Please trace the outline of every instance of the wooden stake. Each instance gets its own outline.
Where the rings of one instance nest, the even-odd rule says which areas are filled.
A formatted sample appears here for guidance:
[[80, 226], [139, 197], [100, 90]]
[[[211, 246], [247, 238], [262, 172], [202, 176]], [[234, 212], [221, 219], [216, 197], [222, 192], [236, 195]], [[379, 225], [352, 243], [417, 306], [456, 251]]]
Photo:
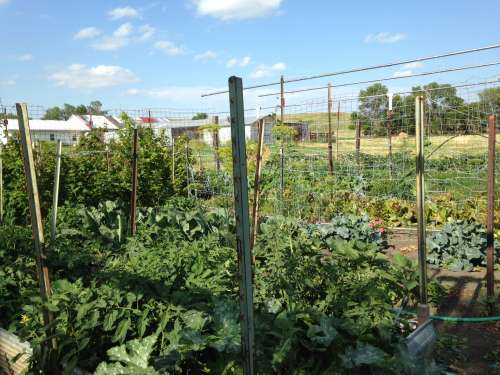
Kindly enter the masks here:
[[284, 79], [283, 74], [280, 79], [280, 108], [281, 114], [280, 112], [281, 125], [284, 125], [284, 109], [285, 105], [284, 90]]
[[175, 190], [175, 139], [172, 133], [172, 140], [171, 138], [172, 146], [172, 155], [171, 166], [171, 170], [172, 188], [174, 192]]
[[355, 140], [356, 157], [357, 159], [359, 158], [360, 150], [361, 132], [361, 126], [360, 121], [358, 118], [356, 121]]
[[247, 165], [246, 152], [244, 110], [242, 79], [232, 75], [229, 79], [229, 88], [231, 123], [234, 193], [236, 228], [236, 240], [239, 266], [240, 308], [241, 330], [242, 334], [243, 374], [248, 375], [254, 375], [255, 371], [253, 299], [252, 270], [252, 259], [250, 245], [250, 229], [248, 205]]
[[131, 200], [130, 223], [130, 235], [135, 237], [136, 233], [137, 205], [138, 176], [138, 131], [137, 127], [134, 127], [133, 132], [132, 165], [132, 179]]
[[416, 191], [417, 195], [416, 200], [417, 208], [418, 242], [417, 246], [418, 252], [419, 280], [419, 293], [420, 297], [417, 314], [418, 322], [420, 325], [426, 322], [429, 318], [429, 310], [427, 294], [427, 280], [426, 249], [426, 234], [425, 211], [425, 196], [424, 173], [424, 96], [416, 96], [416, 103], [415, 117], [416, 125]]
[[487, 232], [487, 249], [486, 253], [487, 257], [487, 274], [486, 278], [487, 284], [487, 296], [489, 301], [493, 304], [494, 302], [494, 232], [495, 207], [495, 184], [496, 144], [496, 115], [490, 115], [488, 119], [488, 183]]
[[[213, 135], [214, 139], [213, 138], [215, 154], [214, 152], [215, 160], [215, 162], [216, 172], [220, 172], [221, 167], [220, 163], [219, 150], [220, 142], [219, 133], [219, 129], [217, 128]], [[214, 116], [214, 124], [218, 126], [219, 124], [219, 116]]]
[[338, 162], [339, 155], [339, 151], [340, 135], [339, 131], [340, 123], [340, 99], [338, 102], [337, 114], [337, 118], [336, 137], [336, 159]]
[[392, 178], [393, 171], [392, 152], [392, 129], [393, 113], [392, 109], [388, 111], [388, 119], [387, 130], [388, 144], [389, 174], [390, 178]]
[[260, 179], [262, 167], [262, 157], [264, 140], [265, 124], [264, 120], [260, 119], [258, 125], [258, 143], [256, 161], [256, 166], [254, 182], [254, 197], [252, 211], [252, 231], [251, 235], [250, 244], [251, 249], [253, 249], [256, 240], [258, 224], [259, 214], [260, 186]]
[[[22, 148], [23, 162], [25, 173], [27, 193], [29, 202], [32, 229], [37, 268], [37, 273], [41, 298], [44, 303], [50, 299], [52, 294], [49, 274], [48, 259], [46, 251], [38, 188], [35, 167], [29, 123], [29, 117], [26, 103], [16, 103], [16, 107]], [[53, 336], [54, 330], [53, 322], [54, 318], [53, 313], [43, 306], [43, 318], [45, 326], [48, 327], [46, 333], [48, 337]], [[50, 353], [57, 349], [57, 343], [55, 338], [47, 341]], [[52, 367], [48, 370], [52, 372]]]
[[[332, 100], [331, 83], [328, 83], [328, 157], [329, 175], [333, 175], [333, 156], [332, 135]], [[338, 139], [338, 134], [336, 134], [336, 135]]]
[[4, 186], [3, 179], [3, 144], [0, 144], [0, 224], [3, 224], [4, 212], [4, 203], [3, 184]]
[[51, 227], [51, 240], [55, 242], [56, 234], [57, 217], [58, 205], [59, 192], [60, 178], [61, 160], [62, 148], [62, 141], [58, 140], [56, 148], [56, 160], [54, 177], [53, 190], [53, 202], [52, 206]]

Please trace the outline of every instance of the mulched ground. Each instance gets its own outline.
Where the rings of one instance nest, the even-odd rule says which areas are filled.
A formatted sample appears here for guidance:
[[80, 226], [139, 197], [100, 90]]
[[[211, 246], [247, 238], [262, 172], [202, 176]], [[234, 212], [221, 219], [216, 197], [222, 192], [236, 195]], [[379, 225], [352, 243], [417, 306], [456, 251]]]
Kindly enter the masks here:
[[[435, 356], [440, 363], [447, 364], [452, 372], [458, 374], [500, 374], [500, 322], [484, 323], [451, 323], [434, 321], [439, 336]], [[439, 306], [433, 307], [431, 313], [437, 315], [470, 317], [487, 316], [487, 308], [484, 302], [486, 293], [485, 278], [486, 271], [482, 269], [472, 272], [455, 272], [439, 269], [433, 269], [428, 267], [428, 278], [440, 281], [447, 289], [447, 295], [439, 302]], [[388, 239], [389, 247], [388, 256], [400, 253], [414, 260], [417, 258], [416, 242], [416, 230], [393, 230]], [[500, 315], [500, 271], [495, 271], [495, 293], [497, 300], [495, 315]], [[499, 366], [496, 370], [494, 364]]]

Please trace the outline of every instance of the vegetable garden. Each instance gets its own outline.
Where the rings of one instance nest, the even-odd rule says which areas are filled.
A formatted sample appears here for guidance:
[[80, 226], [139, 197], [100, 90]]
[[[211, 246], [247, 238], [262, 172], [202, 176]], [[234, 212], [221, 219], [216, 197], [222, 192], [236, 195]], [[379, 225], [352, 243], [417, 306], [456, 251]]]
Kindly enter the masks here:
[[[422, 272], [417, 263], [401, 254], [389, 255], [389, 235], [400, 228], [418, 229], [419, 223], [434, 230], [427, 238], [428, 265], [451, 271], [473, 271], [487, 266], [488, 218], [500, 211], [498, 200], [488, 205], [488, 127], [498, 114], [500, 93], [495, 83], [464, 88], [432, 84], [389, 98], [382, 84], [354, 98], [338, 98], [336, 113], [332, 111], [332, 100], [315, 100], [281, 107], [282, 117], [274, 114], [273, 143], [262, 146], [241, 136], [243, 104], [238, 102], [238, 86], [231, 93], [232, 144], [215, 149], [180, 136], [175, 141], [175, 150], [163, 132], [152, 127], [138, 127], [130, 113], [121, 113], [125, 126], [113, 141], [106, 141], [102, 130], [93, 130], [75, 146], [62, 149], [56, 234], [43, 243], [51, 282], [49, 295], [39, 294], [40, 269], [35, 252], [25, 152], [32, 144], [11, 139], [2, 149], [3, 183], [3, 215], [0, 233], [0, 325], [32, 345], [29, 373], [71, 373], [76, 369], [98, 374], [248, 374], [248, 350], [252, 353], [256, 374], [437, 374], [448, 365], [430, 358], [416, 360], [407, 349], [406, 338], [415, 328], [415, 321], [402, 310], [422, 305]], [[32, 149], [44, 233], [50, 233], [56, 153], [53, 142], [41, 143]], [[416, 169], [419, 118], [424, 125], [425, 186], [424, 204], [419, 207]], [[307, 123], [309, 133], [329, 133], [329, 142], [297, 141], [291, 123]], [[425, 303], [435, 309], [441, 303], [447, 288], [433, 279], [425, 287]], [[134, 132], [139, 136], [137, 198], [130, 198]], [[131, 235], [131, 210], [137, 223], [135, 235]], [[256, 227], [250, 227], [249, 206], [253, 209]], [[426, 102], [418, 116], [418, 97]], [[257, 234], [250, 249], [250, 229]], [[494, 299], [485, 300], [493, 312]], [[499, 370], [497, 358], [490, 369]], [[11, 360], [26, 359], [26, 352]]]

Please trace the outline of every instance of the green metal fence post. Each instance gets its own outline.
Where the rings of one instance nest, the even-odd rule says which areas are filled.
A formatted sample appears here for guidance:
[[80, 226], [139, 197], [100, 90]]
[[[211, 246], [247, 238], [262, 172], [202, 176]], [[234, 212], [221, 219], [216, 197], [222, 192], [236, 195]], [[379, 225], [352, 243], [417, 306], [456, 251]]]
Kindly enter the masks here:
[[419, 277], [419, 292], [420, 296], [418, 308], [418, 322], [420, 325], [426, 322], [429, 318], [429, 310], [427, 294], [427, 276], [426, 253], [425, 206], [424, 165], [424, 96], [417, 96], [415, 104], [416, 138], [416, 193], [418, 236], [418, 255]]
[[243, 90], [241, 78], [233, 76], [229, 78], [229, 89], [230, 105], [233, 173], [237, 247], [239, 268], [240, 308], [241, 317], [243, 366], [245, 375], [255, 375], [254, 354], [254, 330], [253, 307], [252, 260], [250, 245], [250, 227], [248, 197], [247, 168], [245, 133]]

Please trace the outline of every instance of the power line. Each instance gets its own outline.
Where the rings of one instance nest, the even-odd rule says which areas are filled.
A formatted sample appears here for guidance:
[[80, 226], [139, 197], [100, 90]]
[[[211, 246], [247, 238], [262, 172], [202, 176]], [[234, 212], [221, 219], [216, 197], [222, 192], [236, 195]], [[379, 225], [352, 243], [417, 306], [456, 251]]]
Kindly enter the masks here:
[[[424, 76], [465, 70], [492, 66], [499, 65], [500, 61], [497, 62], [460, 67], [446, 69], [437, 71], [427, 72], [420, 73], [402, 76], [382, 78], [378, 79], [361, 81], [352, 82], [334, 85], [333, 88], [340, 87], [351, 86], [355, 85], [378, 82], [396, 80]], [[286, 91], [283, 93], [290, 94], [311, 91], [326, 89], [329, 87], [327, 86], [318, 87], [302, 89]], [[267, 94], [262, 94], [257, 97], [264, 97], [271, 96], [280, 95], [280, 93], [271, 93]]]
[[[365, 67], [356, 68], [335, 72], [316, 75], [308, 76], [285, 80], [284, 83], [290, 83], [321, 78], [334, 76], [370, 70], [390, 67], [407, 64], [409, 63], [425, 61], [454, 56], [488, 50], [500, 48], [500, 44], [499, 44], [477, 48], [446, 53], [442, 54], [395, 62], [376, 65]], [[271, 83], [263, 84], [245, 87], [243, 89], [245, 90], [280, 85], [280, 82], [273, 82]], [[218, 91], [200, 95], [204, 97], [228, 93], [228, 90]]]

